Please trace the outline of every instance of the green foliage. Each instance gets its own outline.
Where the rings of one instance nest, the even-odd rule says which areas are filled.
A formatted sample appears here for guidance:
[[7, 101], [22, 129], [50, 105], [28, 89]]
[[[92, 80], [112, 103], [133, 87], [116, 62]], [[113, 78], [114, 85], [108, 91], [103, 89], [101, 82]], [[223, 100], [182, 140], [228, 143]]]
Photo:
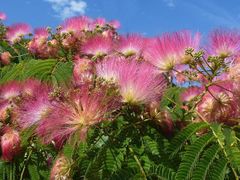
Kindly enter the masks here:
[[168, 151], [171, 153], [170, 156], [172, 158], [180, 151], [185, 144], [187, 140], [189, 140], [194, 134], [200, 130], [205, 128], [209, 125], [204, 122], [199, 122], [201, 123], [193, 123], [188, 126], [182, 130], [179, 134], [174, 137], [172, 141], [170, 147], [169, 145]]
[[175, 180], [176, 174], [174, 171], [174, 170], [171, 169], [166, 167], [165, 166], [160, 164], [161, 165], [153, 166], [152, 166], [148, 173], [149, 177], [153, 177], [157, 178], [161, 180]]
[[177, 180], [187, 179], [191, 179], [192, 177], [192, 173], [195, 167], [199, 160], [199, 158], [204, 149], [209, 143], [213, 138], [212, 134], [210, 133], [198, 138], [195, 142], [187, 147], [186, 151], [183, 156], [182, 161], [179, 167], [176, 177]]
[[34, 60], [24, 61], [18, 64], [14, 64], [7, 66], [4, 67], [0, 69], [0, 84], [2, 84], [7, 82], [11, 80], [24, 80], [28, 78], [36, 78], [42, 81], [44, 81], [52, 84], [58, 86], [67, 86], [69, 85], [69, 81], [72, 75], [72, 62], [63, 62], [53, 59], [49, 59], [45, 60]]

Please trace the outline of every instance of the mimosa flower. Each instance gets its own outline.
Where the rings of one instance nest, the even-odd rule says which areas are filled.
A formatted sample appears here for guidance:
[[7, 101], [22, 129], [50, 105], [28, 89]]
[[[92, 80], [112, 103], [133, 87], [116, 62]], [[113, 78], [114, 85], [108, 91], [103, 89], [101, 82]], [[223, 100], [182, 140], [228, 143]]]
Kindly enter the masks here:
[[17, 131], [10, 128], [5, 128], [3, 136], [1, 137], [1, 141], [2, 159], [5, 161], [12, 161], [14, 157], [15, 156], [19, 153], [21, 148], [20, 147], [20, 142], [21, 142], [19, 134]]
[[161, 72], [166, 72], [172, 70], [177, 64], [186, 63], [185, 60], [185, 50], [188, 48], [198, 48], [200, 38], [199, 34], [196, 34], [193, 38], [190, 32], [186, 31], [182, 31], [178, 32], [172, 33], [167, 33], [158, 38], [154, 40], [149, 40], [149, 44], [148, 44], [144, 53], [144, 58], [155, 66], [158, 67]]
[[31, 31], [31, 27], [27, 24], [21, 23], [17, 23], [19, 24], [15, 24], [9, 27], [8, 28], [6, 33], [6, 37], [9, 42], [13, 44], [14, 43], [20, 40], [21, 38], [22, 37], [30, 33]]
[[209, 39], [210, 49], [209, 48], [211, 54], [225, 58], [231, 56], [235, 55], [239, 55], [240, 45], [240, 33], [236, 31], [232, 30], [227, 30], [229, 31], [223, 30], [214, 30], [210, 35]]
[[112, 51], [112, 39], [108, 38], [109, 37], [99, 36], [100, 35], [92, 37], [85, 42], [83, 44], [81, 48], [82, 53], [89, 55], [92, 55], [96, 57], [102, 56], [107, 54]]
[[79, 91], [75, 91], [70, 95], [69, 100], [63, 103], [56, 105], [55, 109], [41, 122], [38, 128], [38, 133], [43, 139], [44, 143], [49, 143], [53, 140], [55, 142], [57, 147], [61, 147], [66, 140], [72, 137], [75, 133], [80, 140], [84, 140], [87, 134], [88, 128], [96, 124], [108, 119], [108, 115], [116, 106], [116, 98], [112, 96], [108, 96], [106, 91], [103, 89], [95, 89], [90, 91], [88, 87], [82, 87]]
[[131, 34], [126, 36], [121, 36], [119, 41], [116, 46], [116, 50], [121, 53], [125, 56], [127, 57], [133, 55], [141, 56], [140, 55], [142, 54], [144, 47], [144, 38], [139, 35], [135, 34]]
[[146, 63], [139, 63], [134, 60], [130, 60], [132, 61], [122, 61], [121, 67], [120, 65], [119, 68], [119, 79], [120, 93], [122, 97], [122, 101], [127, 103], [134, 104], [149, 103], [153, 101], [159, 100], [166, 86], [166, 82], [162, 74], [157, 73], [157, 69], [151, 65]]

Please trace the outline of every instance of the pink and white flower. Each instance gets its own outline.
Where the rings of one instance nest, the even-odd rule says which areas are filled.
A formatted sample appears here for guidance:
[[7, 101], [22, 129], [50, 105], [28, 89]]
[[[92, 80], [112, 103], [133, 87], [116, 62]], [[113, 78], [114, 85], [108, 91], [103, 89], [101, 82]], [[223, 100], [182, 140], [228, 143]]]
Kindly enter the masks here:
[[91, 90], [87, 87], [81, 87], [81, 89], [72, 93], [67, 101], [63, 103], [56, 105], [55, 109], [40, 123], [38, 129], [38, 133], [45, 143], [49, 143], [52, 141], [54, 141], [57, 147], [61, 147], [65, 141], [71, 137], [74, 133], [78, 136], [80, 140], [84, 140], [87, 134], [88, 128], [102, 121], [107, 120], [108, 115], [116, 106], [116, 98], [107, 95], [105, 89], [97, 89]]
[[203, 92], [203, 89], [200, 87], [194, 86], [190, 86], [192, 87], [189, 87], [182, 92], [180, 97], [181, 101], [186, 102], [188, 102], [192, 100], [198, 96]]
[[20, 144], [21, 141], [19, 133], [15, 130], [8, 127], [4, 129], [4, 133], [2, 137], [1, 138], [1, 143], [2, 159], [5, 161], [12, 161], [15, 156], [19, 153], [21, 149]]
[[30, 33], [31, 31], [31, 27], [27, 24], [21, 23], [17, 23], [19, 24], [15, 24], [9, 27], [8, 28], [6, 33], [6, 37], [9, 42], [13, 44], [14, 43], [20, 40], [21, 38], [22, 37]]
[[116, 51], [120, 52], [121, 53], [126, 57], [134, 55], [139, 56], [141, 55], [144, 49], [145, 41], [145, 39], [139, 35], [135, 34], [131, 34], [126, 36], [121, 36], [119, 41], [116, 46]]
[[107, 81], [110, 82], [118, 83], [119, 77], [119, 69], [122, 63], [122, 61], [126, 61], [126, 59], [120, 57], [114, 56], [110, 57], [108, 57], [103, 60], [103, 61], [98, 63], [96, 66], [96, 73], [98, 77], [102, 78]]
[[22, 87], [21, 83], [20, 83], [16, 81], [11, 81], [9, 82], [4, 84], [0, 86], [0, 99], [9, 100], [13, 98], [15, 98], [21, 95]]
[[112, 51], [112, 44], [113, 46], [112, 40], [111, 38], [98, 35], [92, 37], [87, 40], [82, 45], [81, 50], [83, 54], [92, 55], [96, 57], [104, 56]]
[[0, 20], [6, 20], [7, 17], [5, 13], [1, 12], [0, 13]]
[[211, 54], [225, 58], [230, 56], [239, 55], [240, 45], [240, 33], [236, 31], [232, 30], [227, 30], [229, 31], [223, 30], [215, 30], [210, 34], [209, 41], [209, 46], [210, 46], [209, 50]]
[[150, 102], [159, 100], [166, 86], [166, 82], [163, 76], [163, 75], [158, 73], [156, 68], [149, 64], [145, 63], [139, 63], [134, 60], [130, 60], [132, 61], [122, 61], [122, 63], [120, 67], [119, 68], [119, 83], [120, 93], [122, 97], [122, 101], [128, 103], [133, 104], [150, 103]]
[[167, 72], [173, 69], [177, 64], [186, 63], [185, 49], [189, 48], [193, 48], [197, 49], [199, 45], [200, 37], [201, 36], [197, 33], [193, 38], [189, 31], [182, 31], [178, 32], [172, 33], [167, 33], [158, 38], [154, 40], [151, 40], [147, 41], [149, 42], [144, 53], [144, 55], [145, 59], [155, 66], [158, 67], [161, 72]]
[[77, 17], [72, 17], [65, 20], [62, 26], [61, 33], [71, 33], [76, 34], [77, 32], [77, 34], [81, 32], [82, 31], [90, 30], [89, 29], [90, 23], [93, 21], [89, 18], [85, 16], [75, 16]]

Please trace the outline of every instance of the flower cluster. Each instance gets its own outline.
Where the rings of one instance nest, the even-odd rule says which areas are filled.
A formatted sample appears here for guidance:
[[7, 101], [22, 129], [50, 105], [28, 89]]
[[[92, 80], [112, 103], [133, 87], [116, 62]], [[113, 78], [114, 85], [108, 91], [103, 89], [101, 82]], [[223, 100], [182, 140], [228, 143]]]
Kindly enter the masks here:
[[[39, 62], [48, 59], [55, 59], [59, 62], [72, 63], [72, 75], [67, 87], [55, 84], [41, 79], [45, 73], [50, 74], [56, 70], [57, 65], [49, 72], [45, 72], [34, 78], [17, 77], [18, 80], [6, 81], [0, 81], [0, 110], [1, 132], [1, 145], [2, 159], [6, 161], [13, 161], [15, 157], [21, 153], [21, 134], [29, 129], [33, 130], [33, 137], [46, 146], [50, 144], [60, 151], [66, 143], [73, 144], [87, 140], [90, 128], [98, 128], [104, 123], [111, 122], [118, 118], [119, 114], [129, 111], [140, 119], [152, 119], [157, 127], [168, 136], [172, 135], [177, 124], [173, 120], [171, 113], [177, 106], [182, 113], [181, 118], [193, 122], [204, 121], [208, 123], [216, 122], [231, 126], [238, 124], [240, 115], [240, 95], [239, 86], [240, 74], [239, 70], [240, 64], [240, 33], [232, 30], [215, 30], [209, 35], [207, 43], [201, 44], [201, 37], [199, 33], [194, 34], [186, 30], [170, 33], [165, 33], [158, 37], [147, 38], [139, 34], [118, 35], [117, 30], [120, 26], [118, 21], [108, 21], [102, 18], [94, 19], [84, 16], [68, 18], [58, 27], [54, 30], [50, 28], [36, 28], [32, 36], [30, 26], [23, 23], [14, 24], [8, 27], [0, 24], [0, 40], [6, 44], [7, 48], [0, 49], [0, 65], [6, 70], [12, 63], [21, 63], [23, 56], [27, 56], [26, 60], [37, 58]], [[51, 179], [69, 178], [72, 160], [60, 153], [51, 171]], [[166, 94], [167, 88], [177, 88], [181, 89], [179, 101], [175, 102]], [[6, 17], [5, 13], [0, 13], [0, 21], [4, 21]], [[171, 102], [167, 105], [162, 107], [162, 100]], [[39, 65], [39, 69], [45, 69]]]

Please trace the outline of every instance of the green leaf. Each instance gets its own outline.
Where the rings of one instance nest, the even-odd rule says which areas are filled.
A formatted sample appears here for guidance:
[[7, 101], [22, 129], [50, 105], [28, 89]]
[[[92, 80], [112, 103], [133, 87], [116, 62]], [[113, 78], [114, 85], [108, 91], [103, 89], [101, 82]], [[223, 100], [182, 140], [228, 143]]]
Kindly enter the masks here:
[[206, 179], [213, 180], [224, 180], [225, 178], [227, 165], [228, 163], [226, 159], [223, 154], [222, 154], [219, 159], [212, 164], [210, 168], [211, 169], [208, 173], [208, 175]]
[[192, 144], [188, 146], [186, 152], [185, 152], [181, 163], [177, 172], [176, 179], [177, 180], [186, 180], [191, 178], [192, 177], [192, 173], [198, 161], [201, 154], [204, 149], [214, 138], [214, 136], [210, 133], [207, 134], [199, 138]]
[[117, 169], [121, 168], [121, 162], [123, 159], [123, 157], [120, 152], [118, 155], [115, 150], [114, 152], [114, 150], [109, 148], [109, 149], [106, 150], [104, 165], [107, 171], [111, 172], [112, 173], [116, 171]]
[[38, 167], [34, 164], [28, 164], [28, 171], [30, 175], [31, 179], [36, 180], [40, 180], [40, 177], [38, 171], [39, 173]]
[[10, 66], [6, 66], [2, 68], [1, 69], [0, 78], [1, 76], [0, 83], [1, 84], [2, 84], [12, 80], [24, 80], [28, 78], [36, 78], [42, 81], [44, 81], [52, 84], [56, 86], [68, 86], [70, 82], [69, 80], [71, 79], [72, 75], [72, 62], [62, 62], [55, 59], [48, 59], [44, 60], [35, 60], [23, 61], [18, 64], [15, 64]]
[[161, 180], [175, 180], [176, 173], [174, 172], [175, 171], [169, 168], [164, 166], [165, 165], [159, 164], [161, 165], [155, 166], [155, 165], [151, 167], [149, 171], [148, 172], [148, 177], [156, 177]]
[[144, 136], [143, 140], [144, 138], [145, 149], [154, 155], [158, 155], [160, 154], [159, 151], [159, 147], [156, 141], [154, 141], [151, 137], [147, 136]]
[[74, 147], [71, 145], [67, 143], [67, 144], [64, 145], [63, 149], [63, 153], [67, 158], [71, 159], [74, 153]]
[[187, 140], [194, 134], [200, 130], [205, 128], [208, 127], [208, 124], [204, 122], [201, 122], [197, 123], [193, 123], [189, 125], [180, 132], [179, 133], [179, 134], [175, 136], [171, 142], [170, 146], [169, 146], [168, 150], [170, 153], [170, 158], [173, 158], [182, 148]]
[[203, 154], [203, 155], [197, 165], [194, 171], [192, 176], [192, 180], [205, 180], [208, 173], [208, 172], [212, 170], [210, 168], [213, 162], [216, 158], [220, 149], [219, 145], [217, 144], [215, 144], [209, 147]]
[[223, 132], [225, 136], [226, 146], [226, 152], [228, 157], [230, 161], [235, 170], [236, 168], [240, 175], [240, 150], [237, 142], [237, 138], [235, 132], [232, 130], [228, 128], [224, 128], [224, 132]]

